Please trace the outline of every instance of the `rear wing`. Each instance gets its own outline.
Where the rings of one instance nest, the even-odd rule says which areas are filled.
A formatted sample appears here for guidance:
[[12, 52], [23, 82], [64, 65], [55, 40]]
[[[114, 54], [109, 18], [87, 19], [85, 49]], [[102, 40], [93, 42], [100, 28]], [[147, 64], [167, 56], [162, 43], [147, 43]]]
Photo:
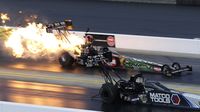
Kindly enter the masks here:
[[110, 47], [116, 47], [115, 40], [115, 36], [114, 35], [100, 34], [90, 33], [85, 34], [86, 38], [88, 35], [91, 39], [92, 37], [93, 39], [92, 45], [95, 46]]
[[51, 33], [54, 31], [52, 30], [59, 30], [59, 31], [63, 30], [67, 31], [65, 30], [72, 30], [73, 28], [72, 20], [66, 20], [62, 22], [57, 22], [50, 24], [46, 25], [46, 32]]
[[[113, 35], [102, 34], [88, 33], [86, 32], [85, 36], [86, 38], [88, 37], [93, 38], [93, 40], [92, 45], [96, 46], [107, 47], [114, 47], [116, 46], [115, 41], [115, 36]], [[73, 27], [72, 20], [66, 20], [62, 22], [57, 22], [50, 24], [46, 25], [46, 32], [49, 33], [53, 33], [54, 30], [58, 31], [58, 33], [61, 33], [61, 31], [67, 31], [69, 33], [68, 31], [73, 29]]]

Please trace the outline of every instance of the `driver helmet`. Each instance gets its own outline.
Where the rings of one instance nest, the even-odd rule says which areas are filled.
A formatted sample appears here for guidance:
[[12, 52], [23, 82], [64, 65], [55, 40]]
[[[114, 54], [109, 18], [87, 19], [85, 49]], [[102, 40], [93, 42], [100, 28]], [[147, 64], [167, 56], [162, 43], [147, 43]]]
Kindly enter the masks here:
[[137, 73], [139, 74], [133, 75], [130, 77], [130, 81], [135, 83], [136, 84], [144, 84], [144, 79], [141, 73]]
[[86, 44], [92, 44], [92, 43], [94, 39], [92, 35], [86, 35], [85, 38]]

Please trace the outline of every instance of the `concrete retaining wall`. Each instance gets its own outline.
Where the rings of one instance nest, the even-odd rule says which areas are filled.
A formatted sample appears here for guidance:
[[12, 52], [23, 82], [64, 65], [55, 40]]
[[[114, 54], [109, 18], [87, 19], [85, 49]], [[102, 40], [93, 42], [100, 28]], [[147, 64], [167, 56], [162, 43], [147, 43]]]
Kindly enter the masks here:
[[[172, 38], [163, 37], [145, 36], [133, 35], [117, 34], [103, 33], [91, 32], [89, 33], [99, 34], [114, 35], [115, 37], [115, 45], [117, 49], [118, 50], [127, 51], [137, 53], [147, 54], [156, 55], [161, 55], [170, 56], [183, 57], [196, 58], [200, 58], [200, 39], [190, 39]], [[74, 33], [79, 36], [82, 37], [85, 35], [85, 32], [75, 31], [70, 33]]]
[[192, 39], [171, 38], [161, 37], [143, 36], [133, 35], [116, 35], [116, 48], [125, 49], [130, 49], [134, 51], [147, 52], [150, 54], [154, 54], [156, 53], [160, 55], [165, 55], [183, 57], [200, 58], [200, 40]]
[[[144, 54], [159, 55], [171, 56], [182, 57], [196, 58], [200, 58], [200, 40], [198, 39], [190, 39], [172, 38], [162, 37], [148, 36], [132, 35], [118, 34], [100, 33], [95, 32], [91, 32], [89, 33], [100, 34], [114, 35], [115, 37], [116, 50], [123, 51], [138, 53]], [[84, 36], [85, 32], [74, 32], [79, 36]]]

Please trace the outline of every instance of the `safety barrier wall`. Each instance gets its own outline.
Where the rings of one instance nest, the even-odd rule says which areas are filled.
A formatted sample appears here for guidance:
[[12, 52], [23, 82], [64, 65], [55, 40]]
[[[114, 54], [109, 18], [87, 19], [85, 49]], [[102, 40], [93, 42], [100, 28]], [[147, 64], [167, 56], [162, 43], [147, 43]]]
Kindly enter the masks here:
[[77, 109], [67, 108], [54, 107], [44, 106], [40, 106], [28, 104], [13, 103], [9, 102], [0, 101], [0, 112], [96, 112], [98, 111], [86, 110]]
[[[190, 39], [172, 38], [163, 37], [147, 36], [132, 35], [116, 34], [103, 33], [89, 32], [91, 33], [100, 34], [115, 35], [115, 40], [116, 48], [123, 51], [135, 52], [151, 54], [165, 55], [172, 56], [186, 57], [195, 58], [200, 58], [200, 39]], [[76, 34], [80, 36], [84, 36], [85, 33], [83, 32], [75, 32]]]
[[[88, 32], [90, 33], [99, 34], [114, 35], [115, 37], [115, 42], [117, 50], [121, 50], [123, 51], [140, 53], [144, 54], [161, 55], [174, 56], [183, 57], [196, 58], [200, 58], [200, 39], [190, 39], [172, 38], [163, 37], [147, 36], [132, 35], [118, 34], [102, 33], [92, 32]], [[85, 34], [85, 32], [75, 31], [73, 32], [71, 32], [79, 36], [83, 37]], [[17, 28], [15, 27], [10, 27], [13, 28]]]
[[161, 37], [142, 36], [132, 35], [117, 35], [116, 42], [116, 44], [117, 48], [130, 49], [135, 50], [148, 51], [153, 53], [157, 52], [158, 53], [163, 53], [169, 55], [174, 55], [178, 56], [179, 55], [187, 57], [199, 57], [200, 59], [200, 40], [190, 39], [171, 38]]

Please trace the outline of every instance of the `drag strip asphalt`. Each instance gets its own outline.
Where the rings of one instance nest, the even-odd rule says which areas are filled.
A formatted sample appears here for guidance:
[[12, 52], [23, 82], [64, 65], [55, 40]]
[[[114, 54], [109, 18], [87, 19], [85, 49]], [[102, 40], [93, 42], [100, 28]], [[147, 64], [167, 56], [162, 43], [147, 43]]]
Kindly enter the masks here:
[[[180, 112], [184, 111], [170, 108], [145, 106], [136, 106], [131, 104], [127, 104], [121, 103], [113, 105], [102, 104], [102, 103], [99, 97], [94, 100], [91, 100], [91, 97], [98, 94], [98, 90], [103, 82], [104, 82], [100, 72], [97, 68], [86, 68], [82, 66], [74, 65], [71, 68], [67, 69], [62, 68], [56, 60], [52, 62], [45, 60], [37, 60], [39, 61], [24, 59], [16, 59], [5, 57], [5, 55], [0, 55], [0, 81], [0, 96], [1, 100], [6, 101], [32, 104], [52, 106], [64, 107], [84, 109], [93, 110], [101, 110], [107, 112], [113, 111], [118, 112], [122, 112], [126, 111], [133, 112], [147, 112], [151, 111], [158, 112]], [[199, 59], [176, 58], [174, 57], [154, 56], [140, 55], [138, 54], [122, 53], [129, 56], [133, 56], [137, 58], [147, 59], [147, 60], [170, 64], [174, 61], [180, 62], [184, 65], [191, 64], [194, 70], [191, 74], [183, 73], [182, 76], [178, 76], [171, 78], [166, 78], [159, 74], [145, 74], [144, 76], [148, 79], [160, 81], [168, 87], [180, 90], [191, 93], [200, 94], [199, 81]], [[126, 74], [122, 74], [123, 78], [127, 78], [130, 76]], [[122, 73], [125, 71], [118, 71]], [[188, 79], [189, 76], [192, 80]]]
[[[16, 26], [22, 23], [26, 17], [35, 14], [39, 16], [38, 20], [43, 23], [62, 21], [67, 18], [72, 19], [76, 30], [80, 31], [84, 31], [89, 27], [92, 32], [118, 33], [125, 34], [129, 34], [171, 37], [186, 38], [200, 38], [199, 28], [200, 30], [200, 14], [199, 16], [200, 7], [173, 6], [169, 5], [150, 5], [126, 3], [106, 2], [95, 0], [41, 0], [14, 0], [10, 1], [6, 0], [0, 0], [0, 12], [7, 12], [11, 16], [11, 20], [8, 25]], [[142, 106], [127, 104], [120, 104], [111, 105], [103, 104], [99, 98], [95, 98], [95, 101], [90, 98], [98, 93], [98, 89], [103, 82], [101, 74], [97, 68], [87, 68], [75, 65], [68, 69], [60, 67], [59, 63], [56, 61], [50, 62], [46, 60], [40, 60], [16, 59], [10, 58], [6, 55], [0, 52], [0, 100], [5, 101], [41, 105], [63, 107], [75, 108], [93, 110], [98, 110], [108, 112], [112, 111], [117, 112], [122, 112], [126, 111], [131, 112], [183, 112], [187, 111], [161, 107]], [[184, 73], [180, 76], [175, 76], [171, 78], [167, 78], [159, 74], [153, 74], [145, 73], [144, 75], [146, 79], [160, 81], [169, 87], [198, 94], [200, 93], [199, 89], [200, 81], [200, 60], [198, 59], [180, 58], [172, 57], [132, 54], [128, 53], [124, 53], [126, 55], [157, 62], [170, 64], [173, 62], [179, 62], [184, 65], [193, 65], [193, 72], [188, 72]], [[125, 79], [130, 76], [121, 71], [119, 71]], [[20, 15], [19, 11], [23, 11]]]
[[[32, 82], [13, 80], [8, 80], [0, 79], [0, 100], [3, 101], [7, 101], [11, 102], [22, 103], [40, 105], [50, 106], [61, 107], [74, 108], [90, 110], [95, 110], [107, 112], [125, 112], [123, 111], [130, 112], [167, 112], [182, 112], [183, 110], [179, 110], [174, 108], [169, 108], [152, 106], [142, 105], [135, 105], [131, 104], [123, 103], [122, 102], [110, 105], [108, 104], [103, 104], [99, 97], [91, 98], [98, 93], [97, 89], [88, 88], [73, 86], [66, 86], [55, 84]], [[187, 109], [183, 111], [187, 112]]]
[[[7, 24], [17, 26], [25, 22], [23, 20], [31, 15], [38, 15], [38, 21], [46, 24], [52, 22], [62, 21], [65, 19], [72, 19], [74, 26], [74, 30], [85, 31], [88, 27], [93, 32], [98, 32], [124, 34], [131, 34], [140, 35], [168, 37], [191, 38], [200, 38], [199, 28], [200, 30], [200, 17], [199, 13], [200, 11], [200, 7], [181, 6], [171, 5], [160, 5], [144, 4], [140, 4], [117, 2], [107, 2], [100, 0], [61, 0], [57, 1], [53, 0], [20, 0], [14, 0], [10, 1], [6, 0], [0, 0], [0, 12], [7, 12], [11, 17], [11, 21]], [[20, 10], [23, 13], [19, 13]]]
[[[46, 83], [57, 84], [65, 86], [77, 86], [81, 87], [90, 88], [99, 89], [104, 82], [103, 77], [96, 75], [93, 76], [85, 74], [81, 74], [59, 73], [51, 72], [39, 71], [41, 72], [36, 71], [26, 70], [8, 69], [4, 68], [0, 68], [0, 78], [4, 79], [15, 80], [27, 81], [36, 82]], [[177, 90], [191, 93], [198, 94], [200, 95], [200, 87], [197, 85], [192, 84], [176, 83], [160, 82], [162, 83], [168, 87], [172, 89], [176, 89]], [[128, 78], [124, 78], [127, 79], [128, 81]]]
[[[2, 55], [1, 54], [0, 65], [1, 67], [6, 68], [18, 69], [29, 70], [43, 71], [47, 71], [65, 74], [74, 74], [74, 77], [76, 74], [80, 74], [84, 76], [83, 74], [86, 74], [91, 76], [100, 76], [101, 74], [99, 71], [98, 67], [94, 68], [86, 68], [86, 67], [74, 64], [72, 67], [68, 68], [62, 68], [59, 64], [57, 60], [50, 62], [46, 60], [39, 60], [39, 61], [24, 59], [14, 59], [6, 57]], [[160, 74], [144, 73], [145, 78], [151, 80], [161, 81], [166, 82], [174, 82], [178, 83], [195, 84], [200, 84], [200, 69], [199, 71], [200, 65], [200, 61], [199, 59], [183, 58], [171, 57], [163, 56], [147, 55], [128, 53], [124, 53], [124, 52], [120, 54], [123, 54], [132, 57], [143, 59], [159, 63], [163, 64], [167, 64], [171, 65], [174, 62], [178, 62], [183, 66], [190, 65], [193, 67], [193, 71], [191, 72], [185, 72], [180, 75], [174, 76], [170, 78], [164, 76]], [[132, 74], [128, 74], [128, 76], [125, 71], [118, 70], [122, 75], [122, 77], [127, 77], [131, 75]]]
[[0, 82], [0, 89], [1, 87], [0, 96], [0, 100], [5, 101], [21, 103], [32, 104], [49, 106], [62, 107], [75, 108], [93, 110], [100, 110], [101, 104], [101, 102], [97, 100], [91, 100], [91, 96], [95, 95], [97, 91], [97, 89], [92, 89], [74, 86], [65, 86], [54, 84], [43, 83], [29, 82], [13, 80], [5, 80], [1, 79]]

